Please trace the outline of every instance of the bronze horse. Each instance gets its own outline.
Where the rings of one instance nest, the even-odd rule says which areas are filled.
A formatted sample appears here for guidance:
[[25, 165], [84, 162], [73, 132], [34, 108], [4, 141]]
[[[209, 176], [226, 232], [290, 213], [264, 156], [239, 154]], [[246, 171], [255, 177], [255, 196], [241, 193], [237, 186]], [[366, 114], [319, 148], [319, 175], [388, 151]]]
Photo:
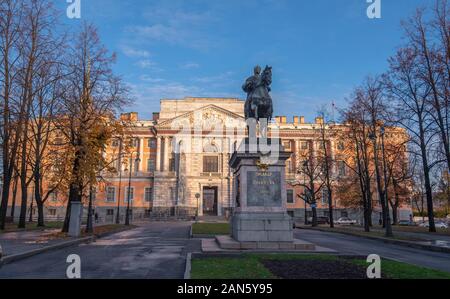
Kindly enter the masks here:
[[245, 106], [245, 110], [246, 118], [253, 118], [259, 121], [261, 119], [266, 119], [268, 123], [273, 117], [273, 106], [271, 97], [269, 93], [271, 90], [270, 86], [272, 82], [272, 67], [266, 66], [266, 67], [260, 77], [257, 72], [257, 68], [255, 68], [255, 76], [249, 78], [243, 88], [245, 92], [249, 94]]

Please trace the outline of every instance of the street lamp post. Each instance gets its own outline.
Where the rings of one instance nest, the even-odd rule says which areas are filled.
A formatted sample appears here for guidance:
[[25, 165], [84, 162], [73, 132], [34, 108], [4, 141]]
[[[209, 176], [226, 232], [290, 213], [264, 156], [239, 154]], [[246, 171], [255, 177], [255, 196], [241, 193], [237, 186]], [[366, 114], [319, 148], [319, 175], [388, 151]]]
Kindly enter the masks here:
[[196, 215], [196, 222], [198, 222], [199, 212], [199, 200], [201, 196], [201, 194], [200, 193], [196, 193], [195, 196], [197, 200], [197, 204]]
[[116, 224], [120, 224], [120, 207], [121, 189], [122, 171], [122, 164], [120, 161], [119, 165], [120, 169], [119, 170], [119, 178], [118, 195], [117, 203], [116, 220]]
[[117, 203], [116, 220], [116, 224], [120, 224], [120, 205], [121, 189], [122, 171], [122, 155], [123, 157], [122, 148], [122, 140], [120, 140], [119, 151], [119, 179], [118, 194]]
[[[126, 212], [125, 225], [128, 226], [130, 225], [130, 210], [131, 192], [131, 180], [133, 165], [132, 166], [133, 161], [132, 157], [134, 152], [131, 153], [130, 161], [129, 178], [127, 196], [127, 207]], [[135, 163], [139, 163], [140, 162], [139, 153], [135, 160]]]

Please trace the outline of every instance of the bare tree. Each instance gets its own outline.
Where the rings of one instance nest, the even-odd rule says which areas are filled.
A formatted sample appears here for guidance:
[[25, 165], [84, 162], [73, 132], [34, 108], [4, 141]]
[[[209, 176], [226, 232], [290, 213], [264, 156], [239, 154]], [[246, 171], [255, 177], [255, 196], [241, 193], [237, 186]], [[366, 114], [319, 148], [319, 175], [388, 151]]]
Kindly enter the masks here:
[[433, 129], [433, 119], [427, 108], [427, 99], [431, 91], [429, 85], [424, 83], [421, 79], [421, 69], [417, 67], [419, 63], [420, 56], [417, 50], [413, 48], [403, 48], [398, 51], [397, 54], [389, 59], [390, 67], [389, 71], [385, 76], [385, 85], [388, 94], [392, 100], [393, 110], [396, 117], [396, 123], [405, 128], [410, 135], [410, 154], [419, 156], [421, 160], [429, 220], [430, 224], [429, 228], [431, 233], [436, 231], [434, 222], [433, 207], [433, 199], [430, 172], [433, 164], [429, 162], [430, 158], [430, 148], [435, 139], [435, 132]]
[[0, 134], [2, 149], [3, 188], [0, 209], [0, 229], [4, 230], [13, 171], [17, 160], [20, 139], [23, 133], [23, 126], [22, 122], [26, 113], [26, 103], [19, 97], [17, 89], [17, 82], [20, 69], [19, 64], [23, 54], [20, 48], [19, 42], [21, 34], [21, 20], [23, 17], [23, 1], [15, 0], [2, 0], [0, 3], [0, 33], [0, 57], [1, 111], [2, 119], [0, 125], [1, 132]]
[[417, 69], [415, 80], [419, 80], [429, 88], [426, 100], [427, 108], [430, 112], [430, 116], [437, 128], [441, 141], [441, 147], [447, 163], [447, 169], [450, 169], [449, 118], [448, 120], [449, 108], [449, 40], [450, 30], [448, 16], [448, 12], [450, 7], [447, 1], [436, 1], [434, 21], [428, 23], [424, 20], [425, 8], [417, 9], [416, 13], [407, 21], [403, 23], [407, 39], [408, 47], [414, 51], [415, 55], [415, 66]]
[[317, 156], [319, 163], [322, 165], [321, 178], [324, 184], [327, 195], [328, 208], [330, 227], [334, 228], [333, 209], [333, 189], [334, 175], [333, 171], [334, 167], [334, 158], [332, 155], [332, 144], [331, 140], [335, 138], [336, 134], [335, 133], [334, 124], [330, 121], [327, 113], [325, 108], [322, 108], [319, 112], [319, 123], [317, 129], [319, 138], [320, 147]]
[[[349, 129], [341, 132], [339, 139], [344, 143], [345, 147], [344, 156], [349, 158], [354, 157], [351, 162], [345, 161], [346, 165], [357, 177], [360, 189], [360, 194], [356, 195], [362, 197], [361, 204], [363, 206], [364, 222], [365, 231], [369, 232], [372, 225], [372, 191], [371, 180], [372, 180], [370, 143], [366, 116], [367, 116], [361, 104], [361, 92], [357, 89], [354, 94], [352, 100], [348, 109], [342, 111], [342, 115], [344, 122]], [[355, 181], [351, 180], [347, 183], [353, 185]], [[340, 184], [344, 184], [344, 180], [339, 180]]]
[[323, 176], [322, 172], [323, 168], [323, 164], [318, 160], [316, 155], [314, 152], [314, 142], [311, 142], [310, 149], [304, 152], [300, 153], [296, 159], [298, 166], [295, 181], [290, 184], [293, 186], [299, 186], [303, 188], [304, 192], [296, 195], [304, 201], [305, 201], [305, 207], [308, 203], [312, 209], [312, 225], [313, 227], [317, 226], [317, 200], [318, 196], [325, 186], [325, 182], [321, 179]]

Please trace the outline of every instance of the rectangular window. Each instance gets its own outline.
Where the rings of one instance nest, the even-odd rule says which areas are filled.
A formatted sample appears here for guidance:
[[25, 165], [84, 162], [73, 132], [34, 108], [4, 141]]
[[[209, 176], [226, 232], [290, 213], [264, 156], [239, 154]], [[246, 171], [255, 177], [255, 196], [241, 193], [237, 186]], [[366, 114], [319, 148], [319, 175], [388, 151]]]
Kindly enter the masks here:
[[49, 215], [52, 216], [56, 216], [56, 209], [49, 209]]
[[152, 188], [148, 187], [146, 187], [145, 190], [145, 200], [146, 202], [150, 202], [152, 201], [153, 191], [152, 193]]
[[346, 176], [346, 165], [344, 161], [339, 161], [338, 164], [338, 175], [341, 176]]
[[119, 139], [113, 139], [112, 143], [112, 147], [118, 147], [119, 145]]
[[283, 145], [285, 149], [286, 150], [290, 150], [291, 148], [291, 142], [289, 141], [283, 141]]
[[328, 203], [328, 190], [327, 188], [323, 188], [322, 191], [322, 196], [321, 201], [322, 199], [322, 205], [327, 205]]
[[219, 169], [218, 156], [204, 156], [203, 159], [203, 172], [206, 173], [218, 173]]
[[139, 146], [139, 139], [137, 138], [131, 138], [130, 143], [131, 147], [136, 148]]
[[106, 215], [109, 216], [113, 216], [114, 214], [114, 210], [112, 209], [107, 209], [106, 211]]
[[134, 187], [131, 187], [130, 190], [127, 186], [125, 192], [125, 197], [124, 201], [127, 202], [129, 197], [131, 202], [132, 201], [134, 200]]
[[147, 171], [150, 172], [154, 172], [155, 170], [155, 160], [150, 158], [150, 159], [147, 160]]
[[305, 141], [302, 141], [300, 146], [302, 150], [307, 150], [309, 147], [309, 142]]
[[286, 161], [286, 172], [290, 174], [294, 172], [293, 165], [292, 161], [290, 159]]
[[57, 191], [53, 191], [55, 192], [52, 192], [51, 197], [52, 202], [56, 202], [58, 199], [58, 195]]
[[152, 149], [155, 149], [157, 144], [156, 141], [157, 140], [153, 138], [149, 138], [151, 139], [148, 139], [148, 147]]
[[115, 187], [107, 187], [106, 192], [107, 193], [106, 196], [106, 201], [109, 202], [115, 202]]
[[294, 190], [290, 189], [288, 189], [287, 192], [287, 203], [292, 203], [290, 204], [294, 203]]

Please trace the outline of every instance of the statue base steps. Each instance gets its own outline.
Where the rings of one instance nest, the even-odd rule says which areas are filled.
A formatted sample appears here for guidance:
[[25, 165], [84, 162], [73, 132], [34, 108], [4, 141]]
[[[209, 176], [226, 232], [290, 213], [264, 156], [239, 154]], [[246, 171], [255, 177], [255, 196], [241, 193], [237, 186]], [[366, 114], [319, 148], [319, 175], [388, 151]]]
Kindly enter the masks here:
[[300, 240], [296, 239], [290, 242], [263, 242], [259, 241], [255, 242], [240, 242], [236, 240], [229, 236], [216, 236], [215, 240], [219, 247], [223, 250], [263, 250], [286, 251], [316, 251], [316, 247], [315, 244]]

